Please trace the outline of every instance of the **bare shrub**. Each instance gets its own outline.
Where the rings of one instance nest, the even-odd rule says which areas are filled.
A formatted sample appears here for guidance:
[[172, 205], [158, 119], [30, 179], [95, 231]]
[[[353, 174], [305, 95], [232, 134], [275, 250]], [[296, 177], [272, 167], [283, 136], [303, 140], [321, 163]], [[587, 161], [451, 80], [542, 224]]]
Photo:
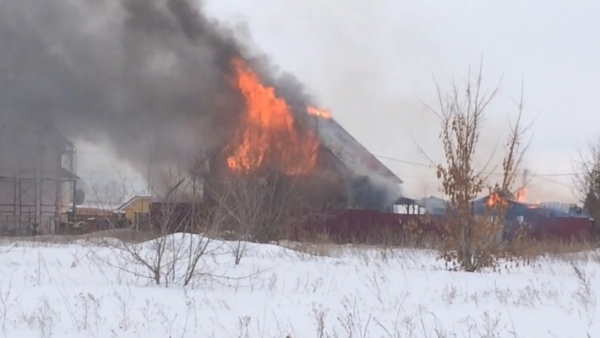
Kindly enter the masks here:
[[4, 284], [0, 284], [2, 288], [0, 292], [0, 320], [2, 321], [1, 328], [4, 336], [7, 336], [7, 320], [11, 304], [13, 301], [11, 294], [12, 294], [12, 279], [5, 288]]
[[186, 286], [190, 284], [195, 276], [199, 275], [198, 267], [203, 258], [214, 252], [217, 248], [211, 245], [213, 236], [216, 234], [224, 220], [224, 215], [219, 206], [208, 206], [202, 203], [201, 183], [196, 177], [175, 176], [171, 171], [167, 178], [172, 183], [171, 187], [165, 195], [161, 197], [160, 202], [153, 203], [149, 216], [148, 224], [139, 234], [151, 233], [153, 238], [146, 242], [124, 241], [106, 241], [105, 245], [109, 247], [116, 257], [114, 261], [108, 258], [102, 257], [105, 262], [114, 267], [138, 277], [151, 280], [156, 284], [169, 284], [176, 283]]
[[[437, 165], [437, 176], [442, 182], [441, 191], [450, 199], [446, 208], [446, 217], [443, 225], [447, 233], [444, 243], [442, 258], [452, 267], [472, 272], [488, 267], [495, 267], [498, 258], [503, 255], [501, 237], [504, 227], [504, 216], [509, 205], [508, 200], [512, 198], [511, 188], [518, 168], [526, 148], [522, 143], [524, 134], [531, 126], [522, 127], [522, 94], [516, 122], [512, 127], [505, 147], [506, 152], [502, 165], [502, 180], [493, 185], [489, 183], [490, 176], [486, 172], [491, 159], [481, 168], [476, 168], [475, 159], [483, 121], [486, 111], [496, 95], [498, 86], [489, 93], [484, 92], [482, 82], [482, 67], [472, 79], [470, 72], [464, 88], [454, 85], [450, 94], [443, 96], [438, 84], [438, 94], [439, 108], [431, 110], [441, 119], [441, 137], [446, 161]], [[482, 215], [476, 215], [474, 201], [484, 192], [489, 193], [487, 211]]]
[[370, 315], [365, 319], [358, 306], [356, 298], [351, 300], [345, 296], [342, 301], [345, 317], [339, 317], [337, 318], [344, 331], [346, 337], [366, 338], [370, 336], [369, 332], [372, 316]]
[[233, 231], [235, 237], [231, 248], [236, 262], [238, 265], [245, 253], [247, 244], [250, 241], [261, 243], [278, 242], [289, 237], [296, 225], [303, 224], [314, 212], [299, 186], [302, 180], [310, 178], [302, 175], [288, 175], [279, 170], [263, 170], [238, 174], [224, 175], [212, 180], [207, 189], [210, 193], [211, 203], [217, 205], [224, 210], [227, 216], [227, 229]]
[[326, 338], [325, 325], [328, 312], [327, 310], [322, 309], [322, 307], [318, 307], [314, 303], [313, 306], [312, 310], [314, 318], [317, 324], [316, 335], [317, 338]]
[[[600, 138], [594, 142], [589, 144], [588, 149], [584, 152], [580, 152], [580, 160], [574, 164], [576, 174], [574, 178], [575, 190], [583, 204], [583, 208], [595, 221], [600, 220]], [[600, 239], [600, 229], [596, 223], [592, 231], [595, 239]]]
[[575, 277], [579, 283], [579, 288], [575, 294], [575, 298], [584, 306], [585, 310], [589, 312], [595, 310], [596, 304], [596, 297], [590, 278], [584, 270], [583, 270], [573, 262], [571, 262], [571, 266]]

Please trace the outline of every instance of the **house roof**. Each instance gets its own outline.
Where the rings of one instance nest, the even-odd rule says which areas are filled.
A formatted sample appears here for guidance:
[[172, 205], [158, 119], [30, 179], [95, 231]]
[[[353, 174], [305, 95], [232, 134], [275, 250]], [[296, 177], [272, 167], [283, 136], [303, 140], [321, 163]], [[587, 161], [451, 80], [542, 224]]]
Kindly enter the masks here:
[[118, 211], [123, 211], [138, 199], [147, 199], [154, 202], [155, 198], [151, 196], [144, 196], [136, 195], [131, 198], [116, 209]]
[[61, 167], [60, 170], [60, 177], [63, 178], [71, 180], [78, 180], [79, 178], [77, 175], [66, 169]]
[[447, 201], [441, 198], [433, 196], [423, 198], [419, 201], [419, 205], [423, 206], [430, 213], [436, 215], [444, 214], [446, 207], [446, 205]]
[[375, 156], [370, 152], [333, 119], [319, 119], [317, 128], [319, 137], [321, 144], [325, 147], [356, 175], [365, 176], [371, 176], [375, 173], [382, 178], [396, 184], [401, 184], [404, 182], [396, 175]]

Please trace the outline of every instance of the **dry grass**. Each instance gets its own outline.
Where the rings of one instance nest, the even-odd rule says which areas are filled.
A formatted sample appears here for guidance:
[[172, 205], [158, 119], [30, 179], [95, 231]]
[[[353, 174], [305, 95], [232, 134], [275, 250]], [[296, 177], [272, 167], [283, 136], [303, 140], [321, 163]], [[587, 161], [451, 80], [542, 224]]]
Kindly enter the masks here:
[[[526, 264], [542, 258], [567, 262], [574, 262], [588, 261], [600, 263], [600, 243], [588, 241], [531, 240], [525, 239], [506, 244], [503, 249], [510, 255], [512, 261], [518, 261]], [[433, 236], [393, 236], [388, 232], [370, 234], [367, 241], [352, 241], [352, 248], [367, 247], [379, 249], [383, 252], [389, 249], [401, 248], [406, 249], [423, 249], [441, 252], [443, 245], [442, 240]], [[289, 249], [314, 256], [325, 257], [340, 257], [344, 250], [344, 245], [322, 234], [311, 238], [305, 237], [303, 241], [297, 242], [286, 241], [279, 244]]]
[[[517, 259], [527, 262], [542, 258], [569, 262], [574, 261], [590, 261], [600, 263], [600, 243], [595, 242], [544, 240], [518, 240], [506, 245], [504, 249], [509, 252]], [[107, 238], [113, 238], [126, 243], [141, 243], [158, 238], [151, 232], [136, 231], [131, 229], [112, 229], [77, 235], [47, 235], [31, 237], [10, 237], [0, 238], [0, 245], [5, 246], [16, 243], [57, 244], [65, 245], [80, 241], [90, 242], [100, 244]], [[389, 231], [382, 231], [378, 233], [370, 233], [366, 240], [345, 241], [348, 243], [353, 243], [353, 247], [367, 247], [384, 249], [397, 248], [411, 248], [433, 250], [440, 251], [443, 247], [443, 242], [434, 236], [418, 235], [419, 236], [393, 234]], [[300, 241], [280, 241], [279, 245], [286, 248], [313, 256], [324, 257], [339, 257], [343, 252], [344, 247], [342, 243], [329, 237], [325, 232], [303, 236]], [[213, 239], [236, 240], [240, 238], [233, 233], [216, 233]]]
[[32, 237], [7, 237], [0, 239], [0, 243], [4, 244], [18, 242], [28, 242], [54, 244], [69, 244], [78, 241], [91, 241], [97, 239], [113, 238], [124, 242], [135, 243], [139, 243], [154, 239], [157, 237], [154, 233], [147, 231], [136, 231], [132, 229], [110, 229], [78, 235], [44, 235]]
[[546, 258], [559, 259], [569, 261], [579, 258], [579, 259], [588, 258], [595, 260], [600, 259], [600, 253], [596, 250], [600, 247], [599, 243], [590, 241], [569, 241], [547, 240], [522, 240], [507, 245], [507, 250], [509, 250], [517, 257], [527, 260], [536, 259], [546, 257]]
[[335, 243], [329, 237], [326, 233], [321, 233], [313, 235], [309, 241], [307, 237], [300, 241], [284, 241], [279, 243], [281, 246], [295, 251], [313, 256], [324, 257], [335, 257], [339, 256], [340, 251], [339, 245]]
[[331, 243], [315, 243], [293, 242], [282, 243], [282, 246], [295, 251], [313, 256], [326, 257], [336, 257], [336, 254], [338, 245]]

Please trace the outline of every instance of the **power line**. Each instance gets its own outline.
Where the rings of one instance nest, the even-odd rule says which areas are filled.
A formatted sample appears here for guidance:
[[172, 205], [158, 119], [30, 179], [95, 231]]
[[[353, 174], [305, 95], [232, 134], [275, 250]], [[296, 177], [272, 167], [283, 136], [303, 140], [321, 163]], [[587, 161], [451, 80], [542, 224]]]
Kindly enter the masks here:
[[397, 162], [409, 164], [417, 166], [426, 167], [432, 169], [433, 169], [436, 167], [432, 164], [426, 164], [420, 163], [394, 158], [389, 157], [375, 154], [375, 156], [380, 158], [389, 160]]
[[567, 184], [543, 177], [539, 177], [544, 181], [563, 186], [569, 188], [575, 188], [578, 187], [574, 184]]
[[[387, 156], [382, 155], [374, 154], [376, 157], [396, 162], [408, 164], [421, 167], [425, 167], [431, 169], [435, 169], [436, 164], [427, 164], [404, 160]], [[566, 173], [544, 174], [536, 174], [532, 176], [536, 177], [563, 177], [579, 175], [584, 173], [572, 172], [570, 173]], [[498, 175], [504, 175], [500, 172], [490, 172], [485, 174]]]

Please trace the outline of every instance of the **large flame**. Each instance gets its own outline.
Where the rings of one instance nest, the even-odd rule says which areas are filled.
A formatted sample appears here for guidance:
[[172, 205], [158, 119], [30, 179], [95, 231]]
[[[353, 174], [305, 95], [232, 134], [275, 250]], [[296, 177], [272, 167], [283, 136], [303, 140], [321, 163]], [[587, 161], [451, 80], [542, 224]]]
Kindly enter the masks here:
[[242, 59], [234, 59], [233, 64], [236, 74], [235, 83], [245, 98], [246, 108], [236, 136], [240, 138], [235, 140], [232, 153], [227, 160], [228, 167], [233, 170], [240, 171], [246, 171], [259, 168], [268, 161], [275, 161], [277, 166], [287, 174], [300, 174], [309, 172], [316, 165], [317, 153], [319, 143], [314, 131], [298, 132], [294, 123], [294, 119], [290, 108], [284, 99], [277, 97], [274, 88], [263, 85], [255, 72]]

